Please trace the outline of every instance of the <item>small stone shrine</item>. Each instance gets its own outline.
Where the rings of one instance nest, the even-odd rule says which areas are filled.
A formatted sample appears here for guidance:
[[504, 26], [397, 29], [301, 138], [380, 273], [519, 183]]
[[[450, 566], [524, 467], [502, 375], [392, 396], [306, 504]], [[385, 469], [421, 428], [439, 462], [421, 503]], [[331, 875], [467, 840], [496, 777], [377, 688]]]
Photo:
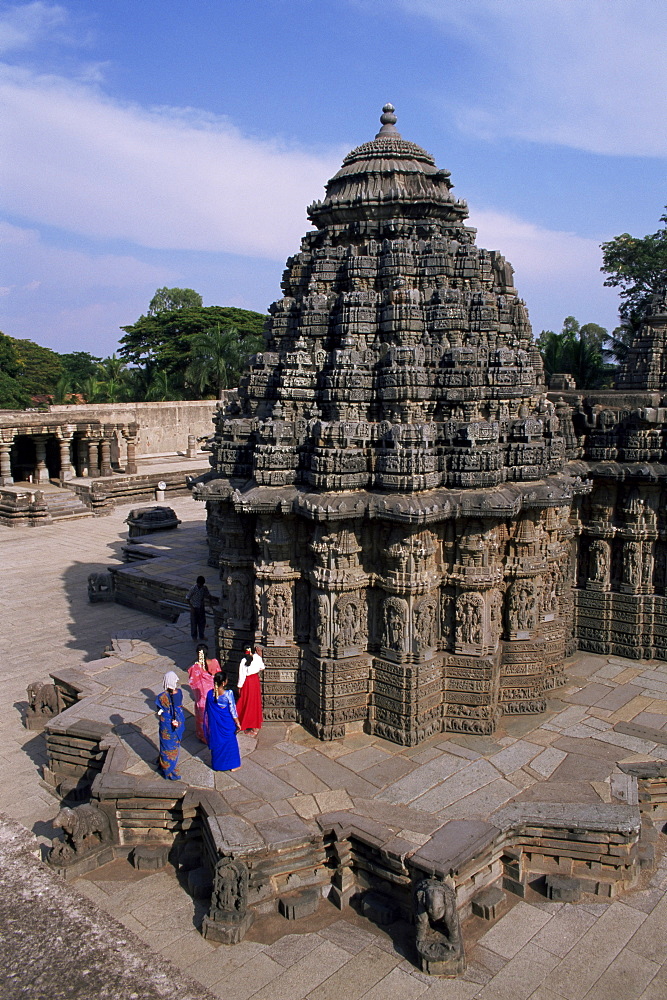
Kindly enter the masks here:
[[545, 707], [545, 692], [562, 682], [562, 658], [573, 649], [572, 583], [576, 558], [570, 514], [573, 497], [588, 488], [565, 469], [565, 446], [554, 404], [546, 398], [541, 358], [534, 344], [527, 311], [514, 286], [512, 267], [499, 252], [477, 248], [465, 201], [454, 199], [450, 177], [424, 149], [400, 137], [392, 105], [385, 105], [377, 137], [353, 150], [308, 213], [313, 226], [283, 274], [283, 297], [271, 306], [265, 351], [255, 357], [234, 401], [216, 413], [211, 472], [194, 487], [194, 496], [207, 502], [211, 564], [220, 567], [223, 599], [216, 618], [220, 653], [234, 667], [248, 640], [270, 646], [264, 682], [265, 716], [301, 722], [324, 740], [361, 728], [409, 746], [441, 730], [490, 734], [503, 713], [536, 713]]

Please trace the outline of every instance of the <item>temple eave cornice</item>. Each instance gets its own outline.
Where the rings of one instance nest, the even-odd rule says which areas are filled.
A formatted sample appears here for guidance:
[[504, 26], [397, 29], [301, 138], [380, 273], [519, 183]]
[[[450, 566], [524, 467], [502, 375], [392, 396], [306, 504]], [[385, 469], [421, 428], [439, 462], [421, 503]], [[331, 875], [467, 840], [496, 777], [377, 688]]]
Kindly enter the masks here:
[[576, 493], [587, 492], [590, 486], [577, 478], [562, 473], [533, 483], [509, 484], [491, 489], [465, 490], [437, 489], [409, 495], [373, 492], [364, 490], [323, 493], [313, 493], [295, 486], [269, 487], [246, 483], [240, 486], [225, 479], [215, 479], [194, 489], [196, 500], [230, 501], [237, 513], [254, 514], [292, 513], [317, 521], [341, 521], [363, 518], [415, 524], [426, 524], [461, 517], [515, 518], [524, 510], [568, 505]]

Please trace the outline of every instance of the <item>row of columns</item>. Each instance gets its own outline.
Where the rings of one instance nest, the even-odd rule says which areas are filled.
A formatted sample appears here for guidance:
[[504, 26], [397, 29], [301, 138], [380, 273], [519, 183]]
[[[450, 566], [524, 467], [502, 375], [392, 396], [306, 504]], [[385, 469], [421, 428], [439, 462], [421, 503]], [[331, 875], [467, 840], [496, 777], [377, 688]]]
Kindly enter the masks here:
[[[113, 474], [111, 463], [111, 441], [117, 427], [109, 424], [102, 436], [89, 435], [74, 438], [74, 428], [66, 427], [55, 427], [53, 435], [45, 433], [24, 434], [33, 440], [35, 448], [35, 465], [32, 479], [36, 483], [47, 483], [50, 478], [46, 460], [46, 449], [49, 438], [54, 437], [58, 440], [60, 464], [59, 479], [66, 482], [78, 474], [72, 462], [72, 444], [77, 442], [79, 450], [78, 473], [91, 478], [107, 477]], [[12, 484], [11, 451], [14, 439], [17, 436], [15, 432], [10, 439], [0, 440], [0, 486]], [[136, 430], [132, 424], [130, 429], [122, 427], [121, 432], [126, 442], [127, 455], [124, 472], [135, 475], [137, 471], [136, 450]]]

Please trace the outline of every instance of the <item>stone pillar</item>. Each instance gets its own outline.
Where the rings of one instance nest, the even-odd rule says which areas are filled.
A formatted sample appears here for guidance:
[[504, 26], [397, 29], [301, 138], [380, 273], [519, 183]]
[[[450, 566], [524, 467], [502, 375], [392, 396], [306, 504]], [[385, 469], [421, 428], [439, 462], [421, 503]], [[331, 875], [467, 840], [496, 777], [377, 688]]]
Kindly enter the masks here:
[[33, 435], [36, 451], [36, 463], [34, 477], [37, 483], [49, 483], [49, 474], [46, 462], [46, 435]]
[[101, 455], [100, 476], [103, 477], [112, 476], [112, 471], [110, 457], [110, 438], [106, 436], [102, 438], [101, 445]]
[[136, 440], [133, 438], [127, 438], [127, 458], [125, 468], [125, 472], [128, 474], [137, 474], [136, 451]]
[[135, 474], [138, 472], [136, 458], [136, 448], [138, 428], [138, 424], [134, 423], [130, 423], [127, 427], [122, 430], [127, 443], [127, 457], [125, 471], [128, 474]]
[[73, 478], [74, 472], [71, 461], [71, 450], [72, 432], [71, 428], [61, 428], [59, 437], [60, 459], [60, 478], [61, 482], [69, 480]]
[[186, 456], [188, 459], [192, 459], [196, 458], [196, 454], [197, 450], [196, 445], [196, 438], [194, 434], [188, 435], [187, 450]]
[[99, 460], [99, 439], [93, 438], [87, 438], [88, 452], [88, 474], [90, 478], [98, 478], [100, 475]]
[[11, 473], [11, 463], [10, 458], [11, 446], [11, 442], [3, 442], [0, 442], [0, 485], [8, 485], [14, 482]]

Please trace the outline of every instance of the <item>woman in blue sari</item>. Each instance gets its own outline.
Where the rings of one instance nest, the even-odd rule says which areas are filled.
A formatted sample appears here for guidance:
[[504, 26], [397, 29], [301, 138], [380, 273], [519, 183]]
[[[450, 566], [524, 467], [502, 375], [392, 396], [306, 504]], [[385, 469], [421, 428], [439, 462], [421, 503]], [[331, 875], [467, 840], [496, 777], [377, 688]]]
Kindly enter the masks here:
[[228, 680], [226, 673], [220, 671], [214, 675], [214, 688], [206, 694], [204, 729], [208, 744], [211, 750], [211, 766], [214, 771], [230, 771], [238, 769], [241, 764], [240, 753], [236, 733], [241, 732], [233, 693], [227, 689]]
[[160, 772], [165, 779], [172, 780], [180, 780], [181, 776], [177, 773], [177, 767], [180, 745], [185, 730], [185, 722], [182, 691], [178, 689], [179, 679], [175, 672], [171, 671], [165, 674], [163, 681], [164, 691], [154, 699], [159, 722], [159, 733], [160, 751], [158, 766]]

